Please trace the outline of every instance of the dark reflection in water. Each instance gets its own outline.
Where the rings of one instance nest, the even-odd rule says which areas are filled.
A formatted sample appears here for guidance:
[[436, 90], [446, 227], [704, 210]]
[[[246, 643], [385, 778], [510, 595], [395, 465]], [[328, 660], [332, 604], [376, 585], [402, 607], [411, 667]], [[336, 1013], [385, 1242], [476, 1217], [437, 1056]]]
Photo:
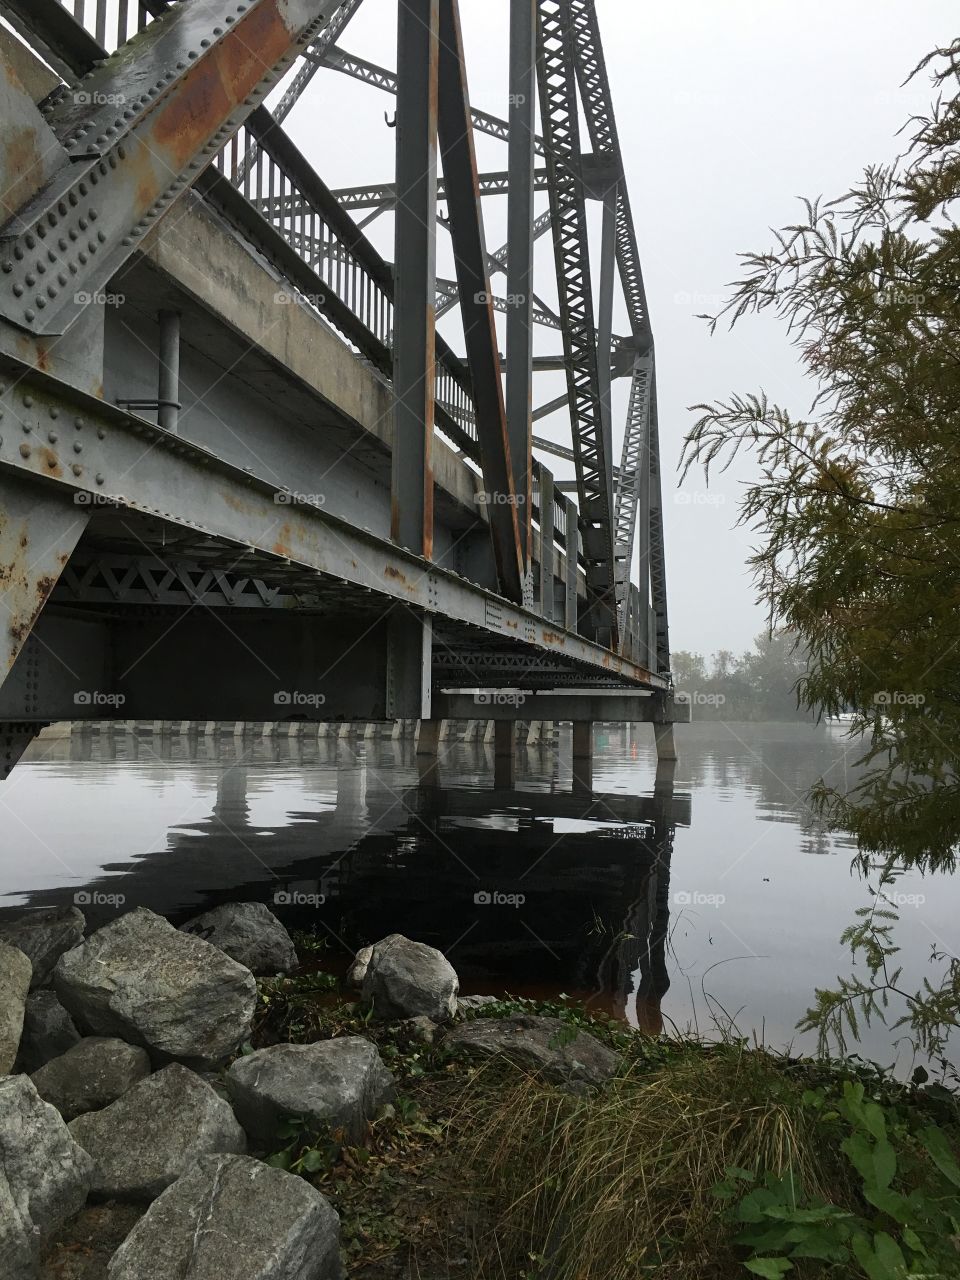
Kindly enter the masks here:
[[[89, 735], [40, 740], [0, 794], [7, 820], [0, 838], [0, 889], [8, 910], [73, 901], [76, 894], [93, 925], [141, 904], [179, 921], [218, 902], [249, 898], [269, 902], [288, 923], [328, 938], [332, 967], [346, 967], [356, 947], [396, 930], [443, 949], [458, 969], [464, 991], [572, 996], [615, 1013], [649, 1032], [670, 1024], [709, 1031], [711, 1021], [734, 1017], [740, 1030], [786, 1045], [816, 985], [826, 985], [847, 965], [837, 940], [867, 892], [849, 873], [850, 844], [817, 830], [803, 801], [804, 790], [819, 776], [849, 781], [857, 751], [834, 732], [809, 726], [695, 725], [680, 731], [681, 761], [675, 777], [657, 776], [648, 728], [599, 728], [592, 786], [572, 777], [569, 734], [561, 734], [560, 749], [521, 749], [512, 786], [496, 777], [491, 749], [479, 744], [445, 743], [439, 770], [424, 772], [407, 741]], [[926, 956], [934, 939], [950, 951], [958, 896], [952, 881], [901, 884], [926, 900], [904, 913], [905, 944]], [[865, 1048], [889, 1060], [890, 1039], [880, 1028]]]

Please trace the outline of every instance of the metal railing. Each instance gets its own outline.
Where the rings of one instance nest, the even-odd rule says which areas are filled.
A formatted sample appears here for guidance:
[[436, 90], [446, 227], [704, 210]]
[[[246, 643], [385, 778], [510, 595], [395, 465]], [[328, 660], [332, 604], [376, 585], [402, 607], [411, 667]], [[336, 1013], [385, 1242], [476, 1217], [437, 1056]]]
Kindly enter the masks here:
[[134, 0], [59, 0], [62, 7], [104, 48], [111, 53], [154, 20], [168, 6], [169, 0], [150, 0], [149, 4]]

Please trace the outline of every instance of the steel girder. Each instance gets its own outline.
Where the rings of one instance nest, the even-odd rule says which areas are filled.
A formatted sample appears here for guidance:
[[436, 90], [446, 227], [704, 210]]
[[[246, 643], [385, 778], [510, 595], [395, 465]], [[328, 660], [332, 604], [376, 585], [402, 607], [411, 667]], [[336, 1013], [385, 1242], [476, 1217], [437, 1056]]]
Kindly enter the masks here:
[[46, 114], [46, 123], [60, 141], [59, 167], [37, 196], [19, 212], [3, 249], [0, 313], [20, 327], [39, 334], [62, 334], [137, 248], [141, 237], [195, 179], [325, 21], [320, 0], [300, 0], [294, 5], [276, 0], [251, 0], [239, 14], [233, 0], [206, 0], [172, 8], [143, 31], [131, 48], [127, 46], [83, 77], [81, 91], [59, 97]]
[[570, 401], [584, 554], [593, 634], [612, 648], [617, 648], [616, 590], [613, 523], [614, 501], [610, 480], [611, 467], [605, 443], [596, 339], [578, 111], [568, 0], [538, 0], [538, 75], [547, 160], [553, 232]]
[[[643, 485], [650, 485], [649, 450], [649, 430], [653, 381], [652, 357], [643, 355], [635, 360], [617, 490], [616, 525], [617, 565], [621, 630], [625, 632], [625, 621], [629, 606], [632, 564], [636, 538], [637, 516]], [[646, 554], [641, 559], [641, 609], [647, 607], [649, 566]]]
[[[595, 155], [609, 157], [617, 175], [616, 248], [618, 267], [637, 353], [649, 353], [649, 417], [634, 412], [634, 400], [628, 413], [623, 455], [639, 456], [648, 449], [651, 485], [650, 528], [642, 531], [649, 554], [654, 602], [658, 620], [658, 659], [661, 671], [670, 669], [660, 482], [659, 436], [656, 427], [656, 404], [653, 341], [637, 239], [623, 167], [623, 161], [596, 9], [595, 0], [566, 0], [576, 54], [576, 68], [591, 145]], [[639, 488], [630, 482], [628, 469], [621, 468], [623, 491], [617, 494], [618, 543], [636, 523]], [[628, 573], [619, 575], [618, 608], [623, 616], [627, 602]], [[647, 567], [641, 563], [641, 571], [645, 576]], [[630, 536], [631, 557], [634, 539]]]
[[[299, 566], [322, 579], [339, 580], [347, 590], [378, 593], [386, 605], [396, 604], [446, 619], [444, 625], [457, 625], [551, 653], [568, 664], [602, 672], [612, 680], [661, 690], [667, 683], [636, 662], [513, 603], [404, 548], [312, 505], [298, 505], [293, 513], [277, 506], [275, 485], [214, 454], [10, 356], [0, 355], [0, 406], [6, 423], [19, 424], [0, 438], [0, 471], [26, 485], [40, 483], [60, 493], [79, 510], [105, 503], [165, 521], [203, 543], [212, 538], [237, 548], [238, 554], [254, 552], [265, 565]], [[73, 437], [51, 441], [49, 423], [56, 415], [74, 423]]]
[[[333, 192], [345, 210], [358, 210], [394, 207], [396, 202], [396, 184], [388, 183], [349, 188], [338, 189]], [[508, 195], [510, 175], [508, 171], [498, 171], [478, 175], [478, 192], [479, 196]], [[534, 171], [535, 191], [550, 191], [549, 169], [541, 168]], [[283, 212], [290, 214], [296, 212], [296, 204], [282, 205], [274, 202], [268, 209], [273, 213]], [[437, 182], [437, 200], [448, 200], [446, 180], [442, 178]]]

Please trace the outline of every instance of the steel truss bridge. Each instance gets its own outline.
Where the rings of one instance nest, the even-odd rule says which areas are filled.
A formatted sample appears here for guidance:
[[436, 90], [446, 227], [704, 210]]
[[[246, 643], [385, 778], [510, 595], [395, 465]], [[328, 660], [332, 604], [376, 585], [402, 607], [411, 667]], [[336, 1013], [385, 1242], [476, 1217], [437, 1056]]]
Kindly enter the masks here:
[[[458, 0], [399, 0], [396, 73], [347, 51], [359, 0], [0, 0], [0, 520], [1, 714], [7, 771], [42, 724], [64, 718], [371, 720], [471, 715], [488, 718], [643, 719], [665, 728], [686, 714], [671, 693], [654, 343], [594, 0], [509, 0], [509, 109], [503, 118], [470, 106]], [[397, 154], [392, 182], [330, 189], [283, 127], [318, 76], [353, 78], [388, 96]], [[495, 195], [507, 199], [507, 243], [487, 244], [482, 204]], [[620, 377], [631, 383], [622, 450], [615, 466], [612, 385]], [[505, 158], [498, 172], [478, 171], [476, 135], [501, 140]], [[393, 218], [392, 263], [375, 246], [371, 221]], [[533, 434], [542, 418], [569, 422], [569, 445]], [[534, 393], [545, 372], [565, 388], [540, 405]], [[556, 480], [547, 463], [558, 457], [574, 465], [575, 484]], [[552, 271], [534, 256], [541, 236], [553, 241]], [[522, 699], [471, 695], [474, 690], [521, 690]], [[438, 239], [455, 270], [438, 275]], [[614, 318], [625, 311], [629, 332], [615, 334]], [[553, 353], [534, 351], [546, 334]]]

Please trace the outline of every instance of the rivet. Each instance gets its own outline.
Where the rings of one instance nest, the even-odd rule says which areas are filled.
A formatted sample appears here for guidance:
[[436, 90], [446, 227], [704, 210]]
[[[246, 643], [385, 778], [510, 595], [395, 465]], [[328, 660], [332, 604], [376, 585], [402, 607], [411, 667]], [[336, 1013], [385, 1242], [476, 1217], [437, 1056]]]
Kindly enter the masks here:
[[24, 313], [25, 318], [28, 322], [32, 322], [35, 318], [36, 312], [31, 308], [27, 308]]
[[13, 291], [14, 295], [18, 297], [22, 296], [24, 290], [23, 286], [18, 282], [13, 285]]
[[104, 428], [100, 427], [97, 431], [98, 438], [102, 440], [106, 437], [106, 432]]
[[52, 443], [56, 443], [58, 439], [58, 432], [51, 430], [48, 434], [48, 440]]
[[27, 423], [22, 423], [22, 429], [25, 434], [29, 434], [32, 429], [31, 425]]
[[39, 295], [38, 295], [35, 300], [38, 307], [41, 309], [45, 308], [47, 299]]
[[75, 440], [73, 445], [73, 449], [75, 453], [81, 453], [83, 446], [81, 441]]
[[45, 274], [47, 268], [45, 263], [39, 260], [36, 265], [36, 269], [39, 274]]
[[53, 419], [57, 419], [59, 416], [59, 408], [56, 406], [51, 406], [49, 410], [50, 417]]
[[14, 256], [18, 261], [23, 259], [24, 253], [23, 248], [19, 245], [14, 246]]
[[33, 404], [33, 400], [32, 396], [28, 395], [24, 395], [23, 402], [25, 407], [30, 408]]
[[103, 231], [97, 231], [97, 238], [101, 243], [105, 243], [107, 237]]
[[87, 219], [81, 216], [78, 221], [78, 225], [81, 230], [86, 230], [88, 223]]
[[25, 282], [28, 287], [32, 287], [36, 282], [36, 274], [30, 272], [25, 275]]
[[90, 209], [88, 212], [88, 217], [91, 222], [96, 221], [98, 215], [96, 209]]
[[80, 476], [83, 470], [82, 466], [78, 462], [71, 465], [72, 473], [76, 476]]
[[104, 482], [104, 477], [102, 474], [98, 473], [95, 478], [97, 484], [101, 486]]
[[25, 238], [25, 244], [28, 249], [33, 249], [36, 244], [36, 239], [32, 234], [28, 234]]
[[58, 458], [54, 455], [47, 457], [47, 463], [48, 467], [52, 469], [57, 467], [59, 464]]
[[75, 426], [78, 430], [82, 429], [85, 425], [85, 421], [83, 417], [75, 417]]
[[31, 453], [30, 446], [25, 443], [20, 445], [19, 451], [20, 455], [24, 458], [29, 458]]

